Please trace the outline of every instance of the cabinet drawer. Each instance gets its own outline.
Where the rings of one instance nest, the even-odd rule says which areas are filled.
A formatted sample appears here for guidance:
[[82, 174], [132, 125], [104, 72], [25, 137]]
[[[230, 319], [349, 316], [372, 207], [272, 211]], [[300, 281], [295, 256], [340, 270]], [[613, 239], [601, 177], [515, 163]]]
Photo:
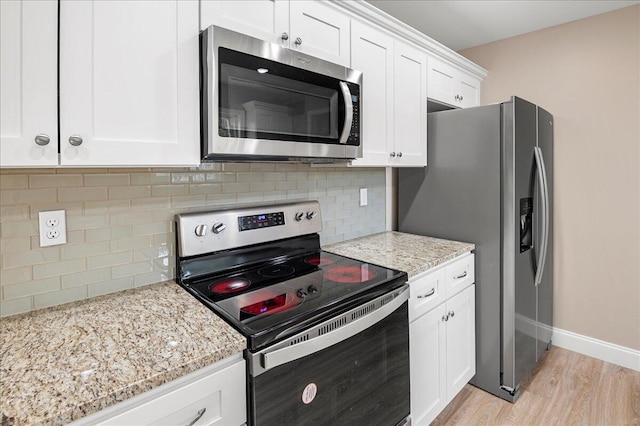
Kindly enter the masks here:
[[161, 395], [99, 423], [101, 425], [122, 425], [126, 424], [147, 425], [172, 425], [183, 424], [206, 425], [226, 425], [241, 424], [246, 421], [245, 370], [245, 360], [241, 360], [216, 372]]
[[441, 268], [437, 270], [420, 275], [410, 281], [409, 318], [409, 322], [411, 322], [438, 305], [445, 300], [445, 269]]
[[474, 265], [474, 254], [469, 254], [447, 266], [445, 270], [446, 276], [446, 296], [448, 299], [475, 282]]

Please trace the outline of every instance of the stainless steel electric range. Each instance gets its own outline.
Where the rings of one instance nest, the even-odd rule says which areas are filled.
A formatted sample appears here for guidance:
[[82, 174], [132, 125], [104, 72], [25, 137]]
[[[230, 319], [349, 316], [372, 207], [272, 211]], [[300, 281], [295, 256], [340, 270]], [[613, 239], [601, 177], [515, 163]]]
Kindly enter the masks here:
[[244, 356], [247, 361], [248, 418], [251, 425], [349, 424], [398, 425], [409, 422], [408, 286], [406, 273], [326, 252], [320, 248], [319, 236], [322, 226], [319, 203], [311, 201], [176, 215], [177, 255], [177, 281], [189, 292], [245, 336], [248, 343]]

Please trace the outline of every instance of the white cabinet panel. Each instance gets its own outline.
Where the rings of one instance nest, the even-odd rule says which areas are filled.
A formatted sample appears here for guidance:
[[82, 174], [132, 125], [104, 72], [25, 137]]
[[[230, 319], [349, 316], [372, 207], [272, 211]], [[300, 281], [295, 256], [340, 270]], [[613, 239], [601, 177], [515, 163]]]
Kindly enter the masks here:
[[282, 34], [289, 32], [289, 0], [245, 0], [241, 1], [235, 0], [201, 0], [201, 31], [213, 24], [257, 38], [275, 43], [283, 43]]
[[[61, 165], [190, 165], [199, 163], [198, 10], [198, 1], [186, 0], [166, 1], [113, 2], [105, 1], [62, 1], [60, 7], [60, 105]], [[74, 146], [69, 141], [71, 136], [82, 137], [82, 145]]]
[[[463, 255], [449, 263], [410, 279], [411, 296], [409, 301], [411, 408], [414, 425], [429, 425], [462, 388], [475, 374], [475, 311], [474, 258], [473, 254]], [[466, 271], [467, 275], [459, 279], [460, 287], [450, 285], [452, 277], [461, 275]], [[417, 297], [425, 294], [426, 288], [434, 299]]]
[[475, 374], [475, 285], [472, 285], [446, 302], [446, 309], [449, 316], [447, 323], [447, 397], [452, 399]]
[[393, 116], [394, 112], [393, 81], [393, 51], [394, 39], [382, 32], [354, 20], [352, 24], [352, 68], [363, 72], [362, 101], [361, 140], [363, 144], [363, 158], [354, 161], [354, 165], [362, 166], [387, 164], [389, 160], [390, 147], [388, 145], [393, 139]]
[[418, 425], [427, 425], [447, 406], [446, 387], [446, 359], [447, 355], [446, 338], [445, 306], [442, 304], [421, 317], [410, 325], [410, 359], [411, 381], [411, 412], [413, 424]]
[[450, 64], [433, 56], [429, 56], [428, 61], [428, 98], [435, 100], [454, 106], [464, 108], [476, 106], [480, 105], [480, 80], [467, 74]]
[[[0, 166], [55, 166], [58, 162], [57, 85], [57, 1], [44, 0], [40, 1], [2, 0], [0, 6]], [[37, 135], [44, 135], [39, 139], [43, 144], [48, 137], [48, 144], [38, 145], [35, 140]]]
[[350, 17], [331, 7], [325, 5], [321, 2], [309, 0], [296, 0], [290, 2], [290, 47], [313, 56], [346, 66], [350, 66]]
[[394, 129], [395, 151], [396, 155], [392, 161], [393, 165], [404, 166], [425, 166], [427, 161], [427, 131], [426, 116], [427, 94], [426, 68], [427, 60], [426, 53], [403, 43], [396, 42], [395, 49], [394, 100], [395, 109], [394, 120]]
[[249, 1], [229, 0], [202, 0], [200, 28], [204, 29], [211, 25], [218, 25], [237, 32], [284, 46], [332, 62], [347, 66], [350, 64], [350, 19], [348, 15], [320, 1], [310, 0], [253, 0]]
[[246, 423], [246, 384], [245, 361], [238, 354], [156, 388], [72, 423], [75, 426], [100, 425], [188, 425], [240, 425]]

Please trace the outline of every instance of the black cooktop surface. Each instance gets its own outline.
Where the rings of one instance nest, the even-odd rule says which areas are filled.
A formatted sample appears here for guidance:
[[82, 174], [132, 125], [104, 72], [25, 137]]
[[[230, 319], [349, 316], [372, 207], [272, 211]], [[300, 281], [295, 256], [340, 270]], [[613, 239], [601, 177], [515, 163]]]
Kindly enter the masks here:
[[183, 280], [182, 284], [204, 303], [219, 314], [248, 338], [250, 350], [292, 335], [307, 326], [320, 322], [330, 316], [349, 309], [358, 304], [364, 303], [403, 284], [407, 278], [406, 273], [359, 261], [319, 250], [314, 250], [303, 254], [279, 259], [219, 274], [214, 274]]

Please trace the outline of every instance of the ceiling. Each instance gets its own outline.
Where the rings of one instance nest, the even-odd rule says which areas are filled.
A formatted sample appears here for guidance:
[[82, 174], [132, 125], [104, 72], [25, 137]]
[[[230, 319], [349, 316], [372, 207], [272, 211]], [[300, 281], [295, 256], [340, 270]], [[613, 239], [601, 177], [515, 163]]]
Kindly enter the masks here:
[[393, 16], [455, 51], [484, 44], [595, 15], [640, 3], [640, 0], [613, 1], [587, 0], [490, 0], [366, 0], [371, 4]]

